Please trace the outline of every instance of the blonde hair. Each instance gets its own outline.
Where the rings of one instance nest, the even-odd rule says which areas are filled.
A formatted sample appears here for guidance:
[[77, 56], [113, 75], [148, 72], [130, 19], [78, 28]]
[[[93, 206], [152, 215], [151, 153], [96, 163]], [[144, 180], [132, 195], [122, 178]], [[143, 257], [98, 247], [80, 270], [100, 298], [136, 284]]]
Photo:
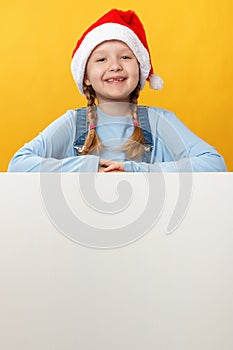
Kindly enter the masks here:
[[[130, 138], [126, 142], [120, 149], [121, 150], [126, 152], [126, 158], [129, 159], [135, 160], [139, 159], [142, 154], [144, 150], [144, 136], [142, 130], [139, 125], [138, 120], [138, 99], [140, 91], [140, 84], [138, 84], [134, 91], [130, 95], [130, 106], [133, 120], [134, 124], [134, 130]], [[96, 95], [94, 89], [89, 85], [83, 84], [83, 90], [85, 95], [87, 99], [87, 113], [88, 121], [92, 127], [87, 135], [84, 145], [83, 155], [92, 153], [99, 154], [104, 147], [101, 142], [96, 131], [96, 126], [98, 121], [98, 117], [96, 105], [95, 101], [96, 99]]]

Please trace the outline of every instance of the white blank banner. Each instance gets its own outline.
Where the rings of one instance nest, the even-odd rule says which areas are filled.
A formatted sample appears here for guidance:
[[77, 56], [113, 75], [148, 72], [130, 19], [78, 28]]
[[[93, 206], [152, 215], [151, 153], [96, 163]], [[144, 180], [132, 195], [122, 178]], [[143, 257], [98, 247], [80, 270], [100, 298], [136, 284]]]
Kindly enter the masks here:
[[232, 173], [174, 174], [25, 174], [1, 173], [0, 178], [0, 205], [1, 209], [0, 232], [0, 348], [6, 350], [143, 350], [233, 350], [233, 177]]

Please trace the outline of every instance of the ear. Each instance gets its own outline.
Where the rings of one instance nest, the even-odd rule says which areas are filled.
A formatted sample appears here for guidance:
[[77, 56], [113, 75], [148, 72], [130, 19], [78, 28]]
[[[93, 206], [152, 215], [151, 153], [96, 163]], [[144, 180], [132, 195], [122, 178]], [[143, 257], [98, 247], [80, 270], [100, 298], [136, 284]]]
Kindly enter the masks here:
[[85, 74], [84, 78], [84, 82], [88, 87], [89, 85], [90, 87], [91, 83], [87, 76]]

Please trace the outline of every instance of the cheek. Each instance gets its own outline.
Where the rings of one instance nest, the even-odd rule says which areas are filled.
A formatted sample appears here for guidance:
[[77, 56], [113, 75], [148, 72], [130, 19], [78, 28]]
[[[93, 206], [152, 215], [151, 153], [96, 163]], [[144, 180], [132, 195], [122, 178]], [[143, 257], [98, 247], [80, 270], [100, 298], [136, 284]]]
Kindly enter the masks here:
[[136, 62], [135, 64], [132, 68], [132, 74], [134, 75], [135, 79], [138, 78], [139, 80], [140, 72], [139, 66]]
[[139, 69], [135, 67], [135, 68], [132, 72], [132, 76], [134, 81], [138, 83], [140, 79], [140, 74]]
[[89, 80], [94, 83], [94, 82], [99, 80], [101, 76], [101, 74], [102, 74], [100, 69], [95, 67], [93, 70], [93, 68], [91, 69], [87, 69], [86, 71], [86, 75]]

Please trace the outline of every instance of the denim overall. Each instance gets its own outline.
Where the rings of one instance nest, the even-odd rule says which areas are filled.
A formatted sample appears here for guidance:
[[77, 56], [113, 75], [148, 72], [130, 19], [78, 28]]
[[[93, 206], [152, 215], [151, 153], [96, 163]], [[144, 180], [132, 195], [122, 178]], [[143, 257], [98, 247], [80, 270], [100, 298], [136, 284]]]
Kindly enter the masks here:
[[[142, 130], [144, 137], [144, 154], [141, 160], [147, 163], [151, 163], [151, 158], [153, 147], [154, 147], [153, 142], [149, 120], [147, 107], [143, 106], [138, 106], [138, 115], [140, 126]], [[83, 147], [86, 137], [89, 131], [89, 124], [87, 120], [86, 108], [81, 108], [76, 110], [78, 115], [77, 118], [77, 130], [76, 139], [73, 146], [76, 150], [77, 155], [80, 156], [82, 155]]]

